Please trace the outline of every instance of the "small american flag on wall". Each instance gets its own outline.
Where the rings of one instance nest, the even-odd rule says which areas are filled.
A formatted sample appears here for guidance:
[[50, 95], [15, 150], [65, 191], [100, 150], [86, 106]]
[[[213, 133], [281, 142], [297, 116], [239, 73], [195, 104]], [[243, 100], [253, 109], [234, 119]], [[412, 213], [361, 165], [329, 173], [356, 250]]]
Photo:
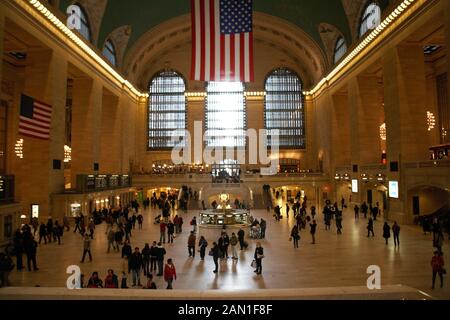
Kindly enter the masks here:
[[254, 78], [253, 43], [253, 0], [191, 0], [192, 38], [192, 60], [191, 79], [199, 81], [233, 81], [252, 82]]
[[52, 113], [52, 107], [44, 103], [38, 101], [26, 95], [21, 95], [20, 115], [19, 130], [19, 134], [30, 137], [46, 140], [50, 140], [50, 133]]

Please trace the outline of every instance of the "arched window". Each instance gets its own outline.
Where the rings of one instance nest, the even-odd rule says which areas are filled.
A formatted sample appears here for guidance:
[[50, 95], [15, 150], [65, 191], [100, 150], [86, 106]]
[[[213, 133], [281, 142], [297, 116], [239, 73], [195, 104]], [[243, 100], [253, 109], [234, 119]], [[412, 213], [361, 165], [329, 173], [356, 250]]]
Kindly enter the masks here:
[[305, 125], [302, 86], [300, 78], [291, 70], [284, 68], [280, 68], [275, 70], [267, 77], [265, 85], [266, 94], [265, 101], [265, 127], [268, 132], [268, 147], [272, 146], [271, 135], [275, 134], [274, 130], [279, 130], [279, 143], [281, 148], [305, 148]]
[[207, 87], [207, 97], [205, 117], [206, 119], [206, 143], [207, 147], [245, 147], [246, 143], [246, 116], [244, 90], [244, 86], [242, 82], [208, 82]]
[[380, 6], [376, 3], [372, 1], [367, 5], [361, 18], [360, 26], [359, 31], [359, 37], [361, 37], [365, 35], [369, 30], [373, 30], [381, 24], [381, 10]]
[[83, 37], [89, 41], [91, 41], [91, 31], [89, 21], [86, 13], [84, 9], [81, 5], [77, 4], [75, 4], [70, 7], [70, 8], [74, 7], [74, 6], [79, 8], [79, 10], [72, 10], [72, 14], [81, 15], [79, 16], [80, 22], [80, 29], [78, 30]]
[[344, 56], [347, 51], [347, 46], [344, 38], [342, 36], [337, 39], [334, 51], [334, 62], [335, 64]]
[[175, 71], [164, 71], [159, 73], [151, 80], [149, 88], [149, 96], [148, 119], [149, 123], [148, 140], [148, 149], [166, 149], [184, 145], [185, 141], [178, 142], [172, 141], [173, 132], [177, 130], [177, 136], [184, 138], [186, 126], [186, 104], [185, 91], [186, 87], [184, 79]]
[[116, 66], [117, 59], [116, 58], [116, 51], [113, 43], [109, 38], [105, 43], [103, 50], [103, 55], [109, 60], [112, 65]]

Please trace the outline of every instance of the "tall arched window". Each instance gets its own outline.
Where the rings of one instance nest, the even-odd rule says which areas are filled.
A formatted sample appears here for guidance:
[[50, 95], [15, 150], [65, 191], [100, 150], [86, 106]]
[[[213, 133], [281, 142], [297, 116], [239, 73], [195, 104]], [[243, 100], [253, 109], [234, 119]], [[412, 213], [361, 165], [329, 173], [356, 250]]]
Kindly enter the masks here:
[[103, 55], [109, 60], [112, 65], [116, 66], [117, 59], [116, 56], [116, 52], [115, 47], [113, 43], [109, 38], [105, 43], [103, 50]]
[[279, 143], [281, 148], [305, 148], [305, 124], [303, 100], [302, 87], [301, 81], [295, 72], [285, 68], [280, 68], [275, 70], [267, 77], [265, 85], [266, 94], [265, 101], [265, 126], [268, 133], [268, 146], [272, 146], [271, 135], [275, 134], [273, 130], [279, 130]]
[[[83, 7], [79, 4], [77, 4], [73, 5], [79, 8], [79, 10], [78, 11], [80, 15], [79, 20], [80, 18], [80, 29], [78, 30], [83, 37], [89, 41], [91, 41], [91, 31], [88, 17]], [[78, 15], [79, 14], [75, 11], [71, 12]]]
[[361, 18], [360, 26], [359, 31], [359, 37], [361, 37], [365, 35], [369, 30], [373, 30], [381, 24], [381, 10], [380, 6], [376, 3], [372, 1], [370, 1], [367, 5]]
[[173, 132], [177, 130], [177, 136], [184, 137], [186, 126], [186, 104], [185, 91], [186, 87], [184, 79], [175, 71], [164, 71], [159, 73], [151, 80], [149, 88], [149, 96], [148, 119], [149, 123], [148, 140], [148, 149], [167, 149], [184, 144], [185, 141], [178, 142], [172, 141]]
[[337, 40], [336, 43], [334, 51], [334, 62], [335, 64], [344, 56], [347, 51], [347, 46], [345, 40], [341, 35]]
[[242, 82], [208, 82], [207, 87], [207, 97], [205, 117], [206, 117], [206, 143], [207, 147], [245, 147], [246, 143], [246, 116], [244, 90], [244, 86]]

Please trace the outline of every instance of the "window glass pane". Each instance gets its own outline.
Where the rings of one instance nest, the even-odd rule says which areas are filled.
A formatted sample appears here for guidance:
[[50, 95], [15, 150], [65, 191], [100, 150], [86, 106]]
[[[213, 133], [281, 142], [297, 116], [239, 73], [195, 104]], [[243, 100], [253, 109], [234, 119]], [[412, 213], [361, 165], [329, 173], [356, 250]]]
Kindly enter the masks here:
[[149, 114], [148, 118], [149, 122], [149, 149], [159, 149], [172, 148], [176, 146], [184, 146], [185, 140], [176, 143], [172, 141], [173, 132], [177, 130], [178, 137], [185, 137], [186, 121], [186, 111], [185, 84], [183, 78], [175, 72], [171, 71], [163, 71], [151, 81], [149, 92]]
[[209, 82], [207, 86], [206, 121], [206, 127], [207, 131], [206, 138], [206, 146], [211, 147], [245, 147], [246, 143], [246, 114], [245, 109], [244, 86], [242, 82]]
[[336, 63], [344, 56], [347, 51], [347, 47], [345, 41], [343, 37], [339, 37], [336, 43], [336, 45], [334, 55], [334, 63]]
[[373, 30], [381, 24], [381, 10], [380, 6], [375, 3], [371, 2], [366, 8], [362, 17], [361, 22], [359, 34], [360, 37], [364, 36], [369, 30]]
[[279, 143], [281, 148], [305, 148], [305, 126], [302, 87], [300, 79], [295, 73], [287, 69], [281, 68], [276, 70], [267, 78], [265, 87], [266, 91], [265, 106], [265, 126], [268, 133], [268, 146], [272, 146], [271, 135], [275, 134], [274, 130], [279, 130]]
[[103, 50], [103, 54], [115, 67], [116, 65], [116, 54], [115, 49], [113, 43], [109, 40], [107, 41], [106, 42]]

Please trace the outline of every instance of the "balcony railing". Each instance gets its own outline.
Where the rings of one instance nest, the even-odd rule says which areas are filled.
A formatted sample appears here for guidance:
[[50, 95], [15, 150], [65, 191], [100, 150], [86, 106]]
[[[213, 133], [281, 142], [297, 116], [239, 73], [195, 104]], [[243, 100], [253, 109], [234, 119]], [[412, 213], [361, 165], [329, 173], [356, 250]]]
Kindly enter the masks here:
[[15, 177], [12, 175], [2, 175], [4, 176], [0, 176], [0, 205], [13, 203], [14, 202], [15, 194]]

